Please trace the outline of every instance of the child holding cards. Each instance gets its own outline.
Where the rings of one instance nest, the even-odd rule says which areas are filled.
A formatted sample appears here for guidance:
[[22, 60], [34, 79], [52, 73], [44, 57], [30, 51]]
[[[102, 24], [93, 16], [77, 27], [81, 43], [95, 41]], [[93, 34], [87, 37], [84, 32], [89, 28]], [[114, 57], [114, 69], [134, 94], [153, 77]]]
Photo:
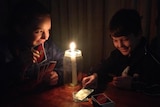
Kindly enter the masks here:
[[53, 42], [49, 34], [49, 32], [51, 28], [51, 19], [50, 12], [39, 2], [34, 1], [36, 0], [23, 0], [22, 2], [14, 6], [12, 10], [10, 18], [11, 18], [9, 29], [10, 32], [7, 41], [3, 41], [1, 46], [2, 46], [0, 53], [0, 62], [1, 66], [0, 66], [2, 78], [1, 79], [1, 84], [4, 89], [5, 90], [12, 89], [12, 88], [17, 90], [15, 91], [22, 90], [30, 90], [42, 84], [53, 86], [62, 84], [62, 76], [63, 71], [62, 67], [63, 61], [63, 53]]

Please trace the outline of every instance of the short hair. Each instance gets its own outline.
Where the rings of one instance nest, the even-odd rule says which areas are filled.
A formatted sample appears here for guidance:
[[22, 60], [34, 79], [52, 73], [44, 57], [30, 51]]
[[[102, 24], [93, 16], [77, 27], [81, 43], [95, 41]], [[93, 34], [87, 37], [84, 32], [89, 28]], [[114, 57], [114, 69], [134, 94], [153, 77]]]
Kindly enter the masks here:
[[141, 18], [141, 17], [138, 12], [134, 9], [121, 9], [115, 13], [111, 19], [109, 25], [109, 29], [112, 36], [118, 37], [124, 35], [122, 36], [126, 36], [132, 33], [136, 36], [138, 36], [142, 33]]

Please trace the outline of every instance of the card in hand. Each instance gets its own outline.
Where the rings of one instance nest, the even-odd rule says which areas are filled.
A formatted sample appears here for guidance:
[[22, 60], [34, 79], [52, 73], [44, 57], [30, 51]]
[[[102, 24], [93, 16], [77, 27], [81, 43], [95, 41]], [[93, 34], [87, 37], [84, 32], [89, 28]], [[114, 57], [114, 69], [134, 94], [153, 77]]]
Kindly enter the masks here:
[[53, 71], [56, 65], [56, 61], [50, 61], [46, 70], [46, 72], [49, 72]]
[[53, 71], [56, 65], [56, 61], [51, 61], [48, 63], [44, 64], [40, 64], [39, 69], [39, 71], [37, 77], [37, 83], [40, 83], [43, 79], [46, 74]]
[[39, 51], [40, 55], [40, 56], [41, 57], [37, 58], [37, 62], [40, 63], [41, 63], [47, 60], [46, 53], [44, 47], [43, 43], [42, 45], [41, 43], [40, 45], [33, 47], [33, 49]]
[[41, 64], [39, 68], [39, 71], [37, 77], [37, 83], [40, 83], [42, 80], [45, 74], [45, 71], [48, 65], [46, 64]]

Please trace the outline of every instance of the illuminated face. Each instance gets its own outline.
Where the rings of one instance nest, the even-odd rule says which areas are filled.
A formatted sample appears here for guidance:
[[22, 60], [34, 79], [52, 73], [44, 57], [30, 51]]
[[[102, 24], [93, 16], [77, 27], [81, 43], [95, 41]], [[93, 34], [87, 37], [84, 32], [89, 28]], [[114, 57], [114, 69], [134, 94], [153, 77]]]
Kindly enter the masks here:
[[26, 33], [23, 34], [25, 35], [27, 42], [28, 40], [29, 45], [34, 46], [38, 45], [42, 43], [43, 44], [47, 39], [48, 41], [49, 36], [49, 32], [51, 27], [51, 20], [49, 16], [45, 16], [47, 17], [44, 17], [35, 22], [34, 24], [28, 27], [25, 30]]
[[137, 41], [137, 39], [132, 33], [131, 35], [125, 36], [121, 36], [117, 37], [111, 36], [113, 43], [114, 47], [118, 49], [124, 56], [126, 56], [130, 55], [131, 51], [133, 50], [136, 45]]

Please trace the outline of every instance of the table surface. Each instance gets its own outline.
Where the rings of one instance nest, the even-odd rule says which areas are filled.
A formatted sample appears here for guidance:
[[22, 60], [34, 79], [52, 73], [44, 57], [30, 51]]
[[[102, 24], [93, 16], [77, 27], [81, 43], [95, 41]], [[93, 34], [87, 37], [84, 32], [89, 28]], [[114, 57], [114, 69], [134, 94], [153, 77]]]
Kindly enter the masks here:
[[131, 91], [129, 90], [125, 90], [119, 89], [110, 84], [109, 85], [107, 88], [105, 92], [107, 96], [115, 102], [115, 107], [160, 107], [160, 96], [150, 96], [140, 92]]
[[[74, 102], [73, 100], [72, 93], [82, 88], [78, 86], [76, 87], [66, 86], [66, 85], [64, 86], [55, 87], [51, 89], [50, 89], [40, 92], [18, 96], [14, 98], [11, 98], [6, 101], [2, 107], [4, 106], [5, 107], [93, 107], [91, 99], [90, 98], [88, 102]], [[160, 97], [147, 96], [147, 95], [141, 93], [130, 91], [118, 89], [113, 86], [110, 83], [104, 92], [115, 104], [115, 107], [160, 107]]]

